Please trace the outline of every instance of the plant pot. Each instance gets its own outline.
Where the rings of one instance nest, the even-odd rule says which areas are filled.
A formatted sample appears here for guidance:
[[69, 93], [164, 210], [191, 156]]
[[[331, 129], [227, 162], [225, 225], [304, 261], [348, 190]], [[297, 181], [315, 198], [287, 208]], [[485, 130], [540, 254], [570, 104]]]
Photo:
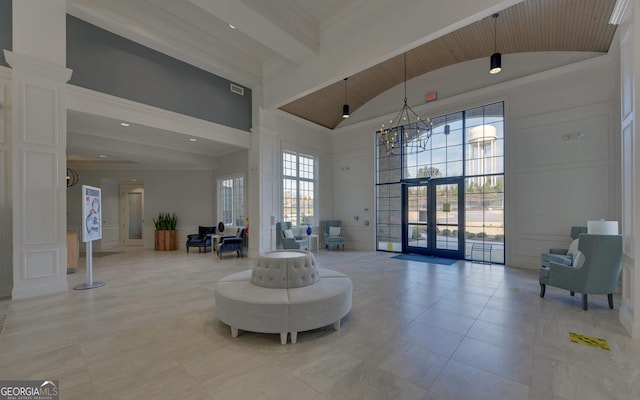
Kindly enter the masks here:
[[155, 250], [166, 251], [177, 250], [178, 246], [177, 239], [177, 230], [157, 230], [154, 232], [155, 236], [154, 238]]

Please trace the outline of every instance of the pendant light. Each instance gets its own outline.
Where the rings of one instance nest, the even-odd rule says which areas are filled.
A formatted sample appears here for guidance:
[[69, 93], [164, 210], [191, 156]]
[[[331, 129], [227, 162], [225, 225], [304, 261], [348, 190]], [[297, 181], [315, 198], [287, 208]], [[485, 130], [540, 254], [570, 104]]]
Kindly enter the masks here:
[[494, 52], [490, 58], [490, 74], [496, 74], [501, 72], [501, 53], [497, 52], [497, 19], [500, 14], [496, 13], [491, 16], [494, 18]]
[[344, 78], [345, 99], [345, 104], [343, 105], [343, 109], [342, 116], [344, 119], [349, 118], [350, 115], [349, 110], [349, 106], [347, 103], [347, 82], [348, 78]]
[[421, 118], [407, 103], [407, 53], [404, 53], [404, 104], [394, 119], [390, 120], [388, 127], [381, 123], [381, 129], [377, 131], [379, 144], [385, 147], [386, 153], [390, 155], [394, 154], [394, 150], [400, 148], [405, 155], [410, 154], [417, 154], [427, 150], [427, 144], [432, 134], [433, 125], [430, 118]]

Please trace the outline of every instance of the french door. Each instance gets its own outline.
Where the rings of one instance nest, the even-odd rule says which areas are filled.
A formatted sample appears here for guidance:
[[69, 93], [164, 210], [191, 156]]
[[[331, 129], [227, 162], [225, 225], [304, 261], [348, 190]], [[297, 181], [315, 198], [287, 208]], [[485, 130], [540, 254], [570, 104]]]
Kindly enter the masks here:
[[462, 177], [454, 178], [439, 178], [421, 182], [403, 184], [402, 198], [403, 196], [402, 247], [404, 253], [413, 253], [458, 259], [464, 259], [464, 185], [464, 181]]

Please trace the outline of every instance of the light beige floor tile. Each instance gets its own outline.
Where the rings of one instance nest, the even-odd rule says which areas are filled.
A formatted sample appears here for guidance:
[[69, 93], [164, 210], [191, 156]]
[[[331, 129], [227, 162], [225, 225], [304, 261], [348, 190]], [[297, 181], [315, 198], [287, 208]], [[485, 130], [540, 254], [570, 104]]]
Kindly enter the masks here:
[[225, 379], [216, 379], [203, 383], [202, 386], [212, 399], [221, 400], [254, 399], [275, 400], [295, 400], [299, 399], [312, 400], [328, 399], [314, 389], [283, 369], [275, 366], [269, 366], [265, 367], [261, 367], [250, 370], [243, 374], [231, 376]]
[[531, 331], [530, 332], [518, 330], [482, 320], [476, 320], [467, 333], [468, 337], [473, 338], [496, 345], [506, 347], [520, 348], [533, 345], [533, 341], [535, 336], [535, 332]]
[[449, 313], [439, 309], [431, 308], [420, 315], [416, 320], [417, 321], [440, 328], [452, 331], [461, 334], [466, 334], [474, 323], [475, 319]]
[[407, 329], [399, 335], [399, 338], [419, 348], [426, 350], [448, 357], [452, 355], [463, 340], [464, 335], [429, 325], [416, 321], [407, 327]]
[[[107, 282], [106, 287], [80, 292], [70, 288], [87, 280], [82, 259], [77, 273], [68, 276], [69, 292], [25, 300], [0, 299], [0, 315], [7, 315], [0, 336], [0, 379], [59, 379], [64, 399], [258, 398], [351, 399], [371, 398], [441, 400], [464, 399], [601, 400], [640, 399], [640, 343], [632, 341], [619, 321], [619, 296], [614, 296], [616, 310], [609, 310], [604, 296], [591, 296], [589, 312], [581, 309], [581, 298], [551, 287], [544, 298], [540, 299], [537, 271], [459, 262], [451, 266], [394, 260], [385, 252], [323, 251], [316, 253], [319, 265], [350, 275], [354, 285], [353, 306], [338, 332], [330, 326], [298, 334], [298, 344], [281, 346], [278, 335], [244, 332], [232, 339], [229, 327], [215, 319], [214, 285], [224, 276], [250, 268], [255, 260], [230, 257], [220, 260], [209, 254], [122, 249], [122, 253], [94, 258], [94, 279]], [[569, 343], [569, 331], [605, 338], [611, 347], [610, 352]]]
[[385, 350], [385, 356], [377, 365], [384, 370], [400, 377], [423, 388], [427, 389], [431, 386], [442, 370], [448, 361], [447, 357], [425, 350], [409, 344], [399, 343], [394, 343]]
[[448, 400], [468, 399], [481, 400], [527, 400], [529, 397], [529, 386], [515, 382], [483, 370], [452, 360], [447, 364], [442, 373], [431, 387], [429, 391]]
[[488, 371], [524, 385], [529, 385], [531, 378], [531, 374], [533, 359], [533, 353], [532, 346], [521, 347], [517, 348], [513, 347], [508, 348], [495, 345], [471, 338], [465, 338], [455, 352], [452, 359], [468, 365]]
[[340, 382], [333, 388], [329, 398], [336, 399], [404, 399], [408, 400], [417, 399], [422, 399], [426, 393], [426, 390], [405, 380], [374, 366], [367, 363], [361, 363], [358, 367], [352, 370], [342, 378]]
[[184, 369], [199, 382], [208, 381], [214, 379], [224, 380], [229, 377], [242, 374], [253, 369], [274, 365], [264, 357], [240, 346], [226, 346], [183, 363]]

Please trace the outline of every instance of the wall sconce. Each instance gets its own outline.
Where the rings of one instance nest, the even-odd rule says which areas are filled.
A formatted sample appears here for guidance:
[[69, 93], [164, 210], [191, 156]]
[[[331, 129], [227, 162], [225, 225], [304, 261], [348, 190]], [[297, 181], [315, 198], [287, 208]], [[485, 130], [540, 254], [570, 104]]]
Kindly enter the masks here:
[[79, 180], [79, 175], [77, 171], [74, 170], [67, 167], [66, 182], [67, 187], [71, 187], [77, 184]]

